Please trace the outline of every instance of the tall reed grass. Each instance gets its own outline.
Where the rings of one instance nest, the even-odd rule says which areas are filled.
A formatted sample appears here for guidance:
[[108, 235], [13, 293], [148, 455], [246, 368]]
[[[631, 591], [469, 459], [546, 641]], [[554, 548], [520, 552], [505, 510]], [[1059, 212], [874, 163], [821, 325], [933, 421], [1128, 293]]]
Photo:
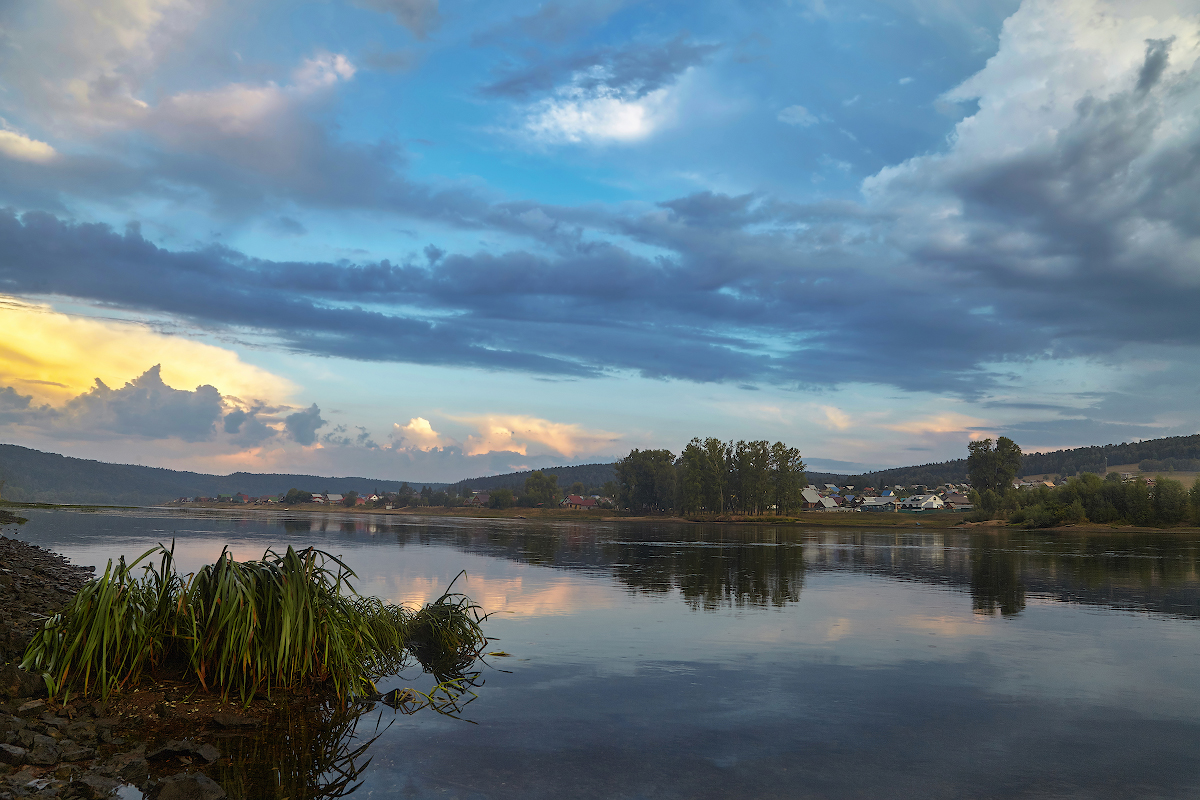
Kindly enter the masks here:
[[127, 564], [123, 557], [83, 588], [63, 611], [47, 620], [28, 645], [21, 668], [43, 674], [50, 696], [65, 699], [73, 691], [103, 696], [132, 685], [147, 671], [167, 671], [196, 679], [204, 687], [248, 701], [259, 692], [329, 685], [341, 699], [375, 695], [374, 679], [401, 671], [416, 658], [442, 682], [453, 682], [478, 658], [487, 642], [480, 625], [486, 616], [464, 595], [450, 591], [421, 609], [392, 605], [356, 593], [349, 579], [357, 577], [340, 559], [314, 548], [280, 553], [268, 549], [260, 561], [236, 562], [225, 549], [218, 560], [185, 577], [177, 574], [172, 550], [159, 545]]

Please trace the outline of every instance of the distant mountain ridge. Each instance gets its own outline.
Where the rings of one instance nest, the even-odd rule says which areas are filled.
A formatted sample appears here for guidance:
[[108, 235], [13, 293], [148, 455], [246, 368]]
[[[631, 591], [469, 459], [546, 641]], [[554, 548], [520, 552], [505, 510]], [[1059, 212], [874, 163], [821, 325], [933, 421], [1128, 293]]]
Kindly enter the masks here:
[[[397, 491], [404, 481], [359, 477], [342, 478], [292, 474], [263, 474], [240, 472], [224, 476], [135, 465], [114, 464], [48, 453], [10, 444], [0, 444], [0, 497], [10, 501], [123, 505], [156, 505], [185, 496], [212, 496], [242, 492], [252, 496], [278, 495], [292, 488], [316, 492]], [[1067, 476], [1086, 471], [1099, 472], [1107, 465], [1153, 461], [1200, 459], [1200, 434], [1024, 455], [1020, 475], [1055, 474]], [[866, 486], [958, 483], [967, 480], [966, 459], [955, 460], [848, 475], [808, 471], [809, 483]], [[541, 471], [557, 475], [560, 488], [579, 482], [594, 490], [615, 479], [615, 462], [545, 468]], [[407, 481], [413, 488], [490, 490], [500, 488], [521, 489], [532, 470], [467, 479], [454, 483]]]
[[[1137, 442], [1091, 446], [1041, 453], [1023, 454], [1020, 475], [1056, 474], [1068, 477], [1084, 472], [1102, 473], [1107, 465], [1138, 463], [1145, 460], [1186, 459], [1200, 459], [1200, 434], [1186, 436], [1168, 437]], [[967, 476], [967, 459], [963, 459], [876, 471], [854, 476], [846, 476], [847, 482], [861, 486], [901, 485], [906, 486], [966, 482]]]
[[[53, 454], [9, 444], [0, 444], [0, 480], [5, 481], [0, 497], [9, 501], [119, 505], [156, 505], [181, 497], [228, 495], [243, 492], [251, 496], [277, 495], [293, 488], [314, 492], [397, 491], [403, 482], [360, 477], [341, 478], [290, 474], [261, 474], [240, 472], [225, 476], [134, 465], [114, 464]], [[416, 488], [428, 485], [435, 490], [445, 488], [446, 483], [426, 482], [408, 482]]]

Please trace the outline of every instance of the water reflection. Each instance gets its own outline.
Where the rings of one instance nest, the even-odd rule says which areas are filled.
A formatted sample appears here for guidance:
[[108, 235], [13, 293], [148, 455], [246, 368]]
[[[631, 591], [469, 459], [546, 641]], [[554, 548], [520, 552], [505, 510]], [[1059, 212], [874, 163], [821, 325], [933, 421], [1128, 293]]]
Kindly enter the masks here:
[[[1031, 597], [1200, 618], [1200, 535], [1193, 533], [1056, 533], [992, 530], [921, 532], [822, 531], [784, 526], [729, 526], [676, 523], [541, 523], [534, 521], [331, 514], [240, 516], [195, 513], [168, 517], [175, 530], [190, 524], [209, 536], [231, 529], [250, 540], [301, 536], [318, 546], [394, 544], [398, 549], [433, 546], [557, 570], [581, 570], [606, 576], [632, 593], [655, 596], [677, 594], [694, 610], [713, 611], [721, 608], [778, 607], [799, 602], [807, 573], [849, 571], [949, 587], [967, 594], [976, 613], [1010, 616], [1020, 614]], [[71, 528], [71, 517], [82, 521], [81, 530], [94, 528], [97, 516], [33, 511], [36, 524], [25, 526], [23, 535], [43, 530], [36, 517], [53, 513], [58, 536]], [[161, 539], [164, 514], [155, 515], [121, 514], [123, 527], [148, 527]], [[545, 613], [549, 613], [554, 587], [548, 588]]]
[[981, 542], [971, 553], [970, 591], [973, 609], [976, 613], [991, 614], [999, 613], [1004, 616], [1011, 616], [1019, 613], [1025, 609], [1025, 586], [1021, 579], [1019, 558], [1016, 552], [996, 547], [993, 542]]
[[226, 757], [215, 765], [212, 776], [234, 800], [285, 800], [313, 800], [344, 797], [360, 787], [359, 777], [371, 761], [367, 750], [383, 730], [382, 714], [371, 714], [371, 707], [364, 705], [343, 706], [332, 702], [323, 702], [315, 708], [291, 709], [282, 713], [257, 736], [230, 734], [220, 746]]

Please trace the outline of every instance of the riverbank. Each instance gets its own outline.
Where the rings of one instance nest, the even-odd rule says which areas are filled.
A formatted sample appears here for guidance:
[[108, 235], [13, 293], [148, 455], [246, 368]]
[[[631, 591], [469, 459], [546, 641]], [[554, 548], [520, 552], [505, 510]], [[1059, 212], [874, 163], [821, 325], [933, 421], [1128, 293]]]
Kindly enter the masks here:
[[303, 504], [283, 506], [260, 506], [240, 504], [173, 504], [165, 508], [188, 510], [214, 510], [269, 513], [280, 512], [319, 515], [334, 513], [379, 517], [431, 516], [470, 519], [530, 520], [552, 522], [671, 522], [697, 524], [743, 525], [786, 525], [806, 528], [879, 530], [887, 529], [941, 530], [982, 528], [987, 529], [1098, 532], [1112, 531], [1135, 532], [1194, 532], [1200, 530], [1195, 526], [1161, 528], [1089, 523], [1067, 525], [1051, 528], [1028, 529], [999, 520], [969, 522], [969, 512], [939, 511], [913, 512], [840, 512], [810, 511], [788, 516], [704, 515], [675, 516], [666, 514], [648, 514], [609, 509], [587, 510], [570, 510], [558, 508], [523, 508], [495, 509], [476, 507], [408, 507], [397, 509], [373, 509], [362, 506], [350, 507]]
[[[146, 680], [138, 688], [112, 695], [107, 703], [78, 697], [62, 705], [47, 698], [43, 680], [16, 668], [29, 640], [44, 618], [60, 610], [93, 575], [93, 569], [75, 566], [57, 554], [0, 534], [0, 748], [0, 798], [30, 797], [97, 798], [134, 797], [133, 788], [149, 799], [198, 798], [213, 800], [229, 796], [221, 785], [242, 787], [231, 795], [248, 798], [262, 796], [251, 775], [292, 766], [292, 774], [284, 777], [299, 784], [330, 765], [308, 762], [322, 746], [337, 745], [323, 756], [328, 761], [345, 756], [357, 717], [374, 707], [374, 702], [344, 706], [323, 695], [277, 692], [270, 698], [259, 696], [246, 706], [201, 691], [192, 683]], [[308, 731], [308, 743], [297, 741], [297, 731]], [[296, 752], [279, 750], [282, 741]]]

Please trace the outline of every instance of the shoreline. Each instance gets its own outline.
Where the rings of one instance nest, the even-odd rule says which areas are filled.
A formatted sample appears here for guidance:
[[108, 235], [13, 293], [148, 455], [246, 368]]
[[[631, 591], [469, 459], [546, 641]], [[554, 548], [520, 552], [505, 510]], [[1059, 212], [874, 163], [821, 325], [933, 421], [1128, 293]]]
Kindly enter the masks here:
[[[44, 618], [62, 609], [95, 572], [92, 568], [79, 567], [53, 551], [0, 534], [0, 797], [114, 798], [133, 787], [145, 797], [199, 797], [215, 800], [229, 796], [221, 785], [241, 787], [232, 796], [257, 797], [252, 783], [272, 777], [260, 775], [262, 765], [291, 767], [294, 778], [302, 783], [314, 764], [321, 771], [342, 757], [342, 746], [353, 740], [357, 719], [378, 706], [373, 700], [342, 705], [326, 693], [277, 691], [244, 705], [234, 697], [226, 701], [190, 682], [146, 676], [137, 687], [114, 693], [105, 702], [93, 697], [70, 697], [64, 704], [48, 698], [42, 677], [17, 669], [27, 643]], [[313, 751], [333, 741], [339, 749], [320, 754], [326, 761], [313, 763]], [[291, 743], [293, 750], [280, 750], [281, 742]]]
[[78, 510], [154, 510], [178, 512], [207, 511], [254, 513], [269, 516], [281, 514], [317, 516], [333, 514], [381, 517], [446, 517], [463, 519], [562, 522], [636, 523], [646, 522], [743, 526], [747, 525], [768, 526], [783, 525], [806, 528], [840, 529], [985, 530], [1022, 532], [1127, 533], [1200, 533], [1200, 526], [1186, 525], [1167, 528], [1087, 523], [1041, 528], [1012, 526], [1002, 520], [967, 522], [967, 512], [804, 512], [791, 516], [696, 515], [638, 514], [613, 510], [579, 510], [532, 508], [495, 509], [476, 507], [446, 507], [426, 506], [385, 509], [319, 505], [321, 504], [269, 505], [213, 503], [166, 504], [158, 506], [112, 506], [79, 504], [21, 503], [6, 500], [2, 505], [9, 508], [24, 508]]

